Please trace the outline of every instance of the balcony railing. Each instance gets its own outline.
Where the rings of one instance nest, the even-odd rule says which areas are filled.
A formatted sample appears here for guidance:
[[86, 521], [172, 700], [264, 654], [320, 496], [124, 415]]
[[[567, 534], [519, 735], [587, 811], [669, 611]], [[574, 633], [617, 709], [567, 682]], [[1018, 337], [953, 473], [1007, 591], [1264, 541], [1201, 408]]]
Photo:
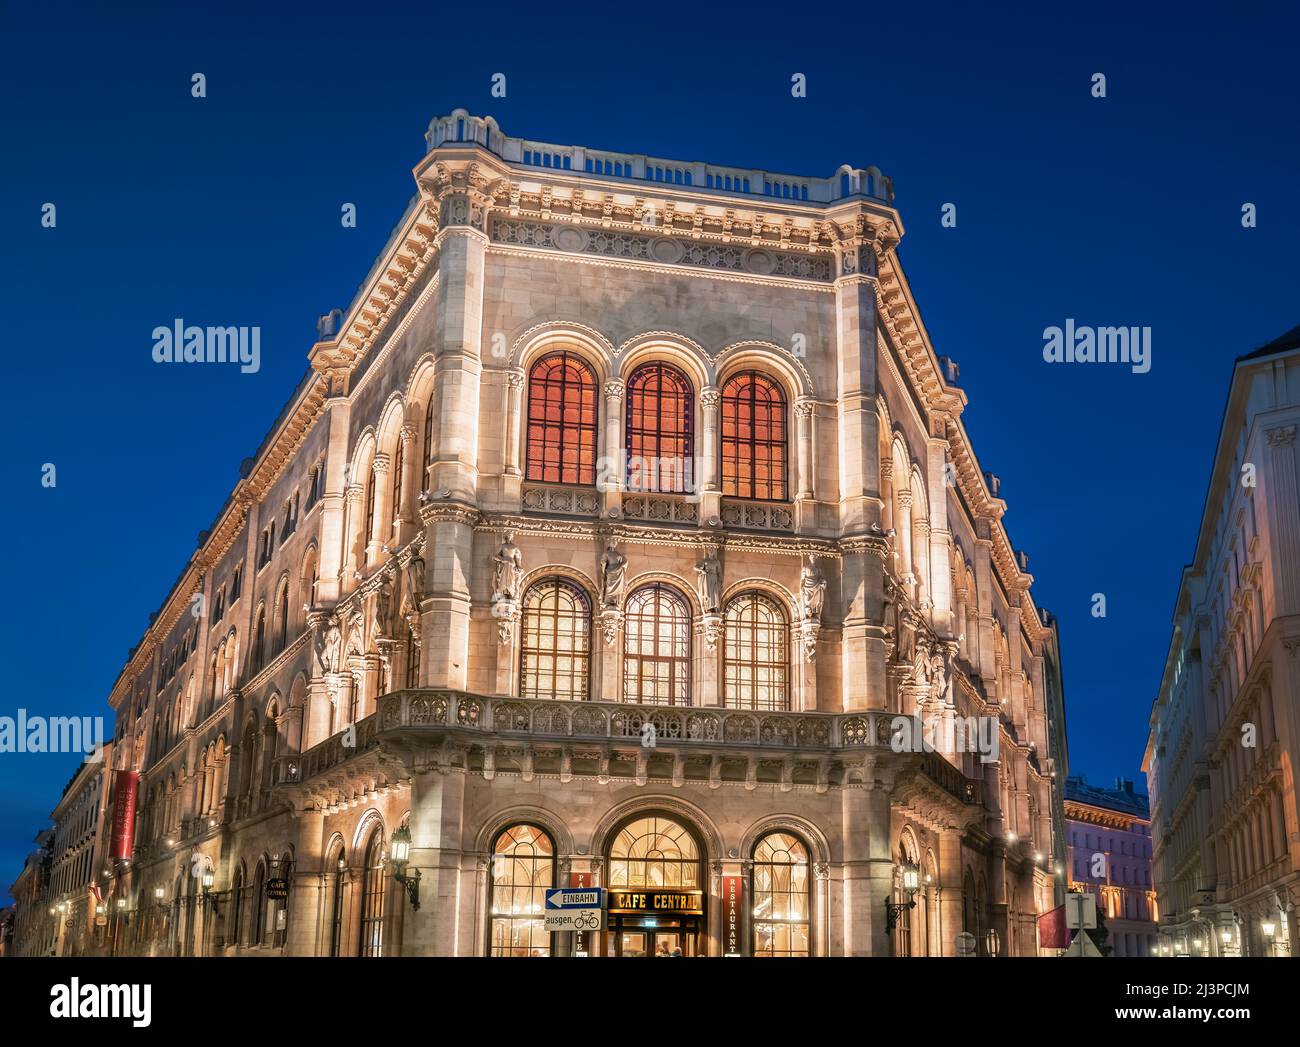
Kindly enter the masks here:
[[[381, 697], [378, 712], [355, 725], [355, 745], [345, 745], [346, 733], [338, 734], [297, 756], [280, 757], [275, 766], [275, 784], [303, 783], [377, 746], [385, 734], [462, 732], [481, 736], [484, 742], [529, 738], [544, 742], [612, 743], [615, 747], [645, 749], [647, 735], [655, 741], [647, 751], [661, 756], [664, 750], [707, 752], [721, 750], [764, 758], [832, 759], [868, 751], [890, 753], [895, 713], [875, 709], [843, 714], [755, 711], [710, 707], [668, 707], [599, 702], [571, 702], [483, 696], [448, 690], [404, 690]], [[922, 754], [918, 770], [950, 795], [966, 804], [982, 804], [982, 782], [970, 779], [936, 752]]]

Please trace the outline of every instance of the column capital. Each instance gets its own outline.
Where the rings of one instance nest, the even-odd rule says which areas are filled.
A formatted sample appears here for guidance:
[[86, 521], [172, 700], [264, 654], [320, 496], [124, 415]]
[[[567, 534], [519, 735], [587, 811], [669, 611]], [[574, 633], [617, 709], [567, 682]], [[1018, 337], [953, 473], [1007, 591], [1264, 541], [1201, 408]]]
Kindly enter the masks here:
[[606, 380], [603, 387], [604, 394], [607, 398], [614, 399], [622, 398], [625, 391], [625, 384], [623, 380], [614, 378]]
[[800, 398], [794, 402], [794, 410], [797, 416], [801, 418], [807, 418], [813, 415], [817, 406], [816, 401], [810, 398]]
[[710, 386], [703, 389], [699, 396], [699, 400], [701, 407], [709, 409], [714, 409], [720, 406], [721, 398], [721, 392], [715, 387]]
[[521, 370], [512, 370], [506, 373], [506, 380], [508, 385], [511, 390], [518, 391], [524, 387], [525, 381], [525, 373]]
[[374, 474], [385, 474], [389, 471], [390, 463], [390, 459], [388, 454], [384, 452], [379, 452], [374, 457], [372, 467]]
[[416, 440], [418, 433], [416, 427], [408, 423], [401, 426], [400, 431], [400, 437], [403, 442], [408, 444], [412, 443]]

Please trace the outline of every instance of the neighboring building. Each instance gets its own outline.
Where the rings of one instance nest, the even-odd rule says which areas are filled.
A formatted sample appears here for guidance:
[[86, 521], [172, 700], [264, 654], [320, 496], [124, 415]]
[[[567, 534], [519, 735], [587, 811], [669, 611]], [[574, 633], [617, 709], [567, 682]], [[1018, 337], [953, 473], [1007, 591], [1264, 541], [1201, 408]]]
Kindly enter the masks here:
[[50, 851], [54, 831], [47, 829], [37, 834], [35, 841], [39, 848], [27, 857], [23, 869], [9, 890], [14, 902], [13, 937], [6, 956], [45, 956], [54, 954], [57, 932], [54, 910], [49, 906], [47, 895]]
[[105, 745], [98, 759], [82, 764], [69, 782], [60, 801], [51, 816], [54, 822], [46, 897], [57, 924], [55, 951], [60, 956], [77, 956], [102, 952], [106, 943], [107, 910], [103, 900], [103, 891], [110, 878], [110, 863], [105, 849], [107, 804], [106, 770], [111, 764], [111, 745]]
[[1193, 561], [1184, 570], [1175, 606], [1173, 635], [1151, 722], [1144, 766], [1151, 789], [1155, 869], [1163, 952], [1190, 953], [1198, 941], [1218, 955], [1300, 955], [1300, 826], [1297, 822], [1295, 772], [1300, 753], [1300, 504], [1296, 439], [1300, 419], [1300, 327], [1236, 361]]
[[5, 957], [13, 955], [16, 908], [13, 904], [0, 910], [0, 957]]
[[[1036, 953], [1035, 919], [1065, 895], [1062, 783], [1068, 770], [1057, 628], [1032, 599], [1026, 557], [1008, 539], [998, 481], [981, 470], [964, 425], [955, 365], [935, 355], [895, 250], [903, 231], [889, 180], [873, 167], [813, 179], [520, 140], [461, 110], [432, 122], [413, 200], [347, 313], [326, 318], [307, 373], [125, 666], [109, 697], [117, 716], [114, 791], [139, 785], [133, 850], [107, 886], [117, 952], [158, 954], [489, 955], [617, 954], [950, 955], [963, 928], [1015, 955]], [[547, 933], [541, 911], [546, 887], [600, 884], [614, 891], [607, 931]], [[894, 751], [895, 730], [913, 714], [937, 730], [937, 751]]]
[[1083, 776], [1069, 777], [1064, 790], [1064, 809], [1069, 846], [1069, 890], [1092, 892], [1097, 898], [1097, 911], [1105, 917], [1111, 955], [1120, 957], [1156, 955], [1156, 897], [1151, 874], [1151, 834], [1147, 797], [1135, 793], [1132, 781], [1118, 779], [1113, 790], [1090, 785]]

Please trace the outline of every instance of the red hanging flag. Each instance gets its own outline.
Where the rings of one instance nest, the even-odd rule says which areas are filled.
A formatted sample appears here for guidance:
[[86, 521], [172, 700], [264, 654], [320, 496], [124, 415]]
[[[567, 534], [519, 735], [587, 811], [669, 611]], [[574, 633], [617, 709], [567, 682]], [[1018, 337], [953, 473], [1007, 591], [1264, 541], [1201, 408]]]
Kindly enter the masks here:
[[1045, 949], [1064, 949], [1069, 947], [1071, 938], [1066, 923], [1065, 905], [1061, 905], [1044, 914], [1038, 919], [1039, 937], [1039, 947]]

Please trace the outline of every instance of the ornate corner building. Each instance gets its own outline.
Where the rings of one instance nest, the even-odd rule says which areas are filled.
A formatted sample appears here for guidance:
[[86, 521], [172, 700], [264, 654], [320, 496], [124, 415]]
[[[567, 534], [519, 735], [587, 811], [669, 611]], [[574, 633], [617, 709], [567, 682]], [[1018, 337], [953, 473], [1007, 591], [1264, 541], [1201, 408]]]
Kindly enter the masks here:
[[[1065, 891], [1062, 784], [1067, 762], [1056, 627], [1031, 599], [1027, 559], [1009, 543], [996, 479], [981, 472], [964, 426], [955, 366], [935, 356], [896, 252], [903, 230], [889, 179], [872, 167], [812, 179], [523, 140], [461, 110], [432, 122], [413, 200], [348, 312], [325, 319], [309, 371], [124, 669], [110, 697], [117, 718], [104, 942], [116, 953], [351, 955], [950, 955], [962, 930], [1003, 955], [1036, 953], [1035, 922]], [[611, 902], [603, 930], [550, 932], [545, 928], [545, 890], [567, 885], [607, 887]]]
[[1161, 955], [1300, 956], [1300, 837], [1294, 776], [1300, 752], [1300, 466], [1296, 440], [1300, 419], [1300, 327], [1235, 362], [1193, 560], [1183, 571], [1173, 617], [1173, 632], [1160, 687], [1152, 709], [1144, 766], [1150, 787]]

